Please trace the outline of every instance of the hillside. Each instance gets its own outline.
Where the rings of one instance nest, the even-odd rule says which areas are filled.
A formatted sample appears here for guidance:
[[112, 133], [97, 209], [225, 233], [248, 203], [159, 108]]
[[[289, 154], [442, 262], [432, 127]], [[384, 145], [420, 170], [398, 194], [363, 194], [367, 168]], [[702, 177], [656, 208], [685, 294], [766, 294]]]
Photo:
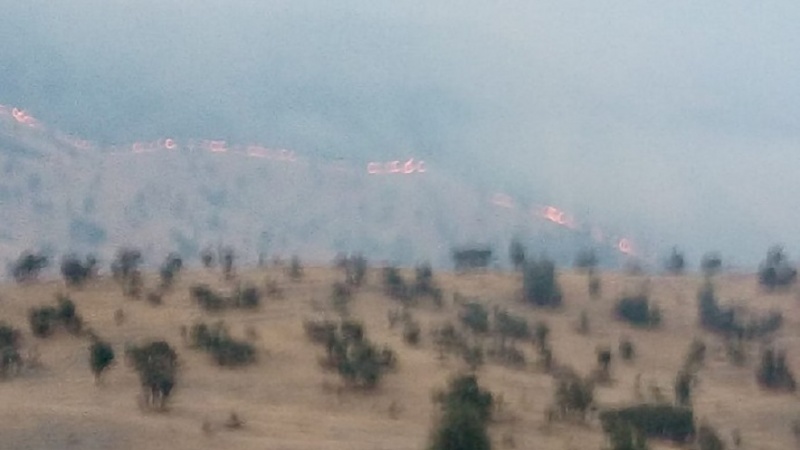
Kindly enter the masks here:
[[[24, 350], [37, 349], [41, 368], [26, 368], [21, 375], [1, 382], [0, 448], [17, 449], [196, 449], [200, 448], [388, 450], [424, 449], [436, 414], [431, 392], [444, 387], [448, 378], [465, 367], [454, 355], [441, 359], [430, 337], [431, 328], [446, 321], [457, 323], [460, 310], [453, 297], [473, 297], [490, 309], [500, 306], [533, 322], [544, 321], [549, 325], [555, 360], [586, 374], [596, 365], [595, 349], [603, 344], [612, 348], [612, 385], [597, 387], [595, 396], [602, 407], [633, 402], [637, 373], [646, 397], [650, 386], [658, 386], [667, 398], [672, 398], [672, 383], [694, 337], [709, 345], [705, 364], [700, 370], [693, 402], [697, 418], [713, 425], [730, 446], [732, 430], [740, 431], [744, 448], [785, 449], [795, 446], [792, 423], [800, 417], [796, 395], [763, 392], [754, 381], [759, 345], [748, 344], [746, 364], [740, 368], [728, 362], [721, 338], [699, 329], [695, 296], [702, 280], [694, 277], [650, 277], [650, 295], [663, 311], [663, 326], [654, 330], [635, 329], [612, 318], [612, 307], [620, 294], [635, 290], [645, 279], [618, 273], [602, 273], [602, 297], [593, 300], [588, 297], [585, 274], [565, 273], [559, 276], [565, 299], [562, 310], [540, 310], [519, 302], [521, 282], [518, 274], [493, 272], [460, 275], [436, 273], [434, 277], [443, 290], [444, 307], [440, 310], [424, 302], [410, 310], [423, 329], [421, 344], [416, 348], [403, 342], [401, 327], [390, 328], [386, 316], [399, 305], [383, 294], [380, 271], [371, 268], [366, 283], [351, 300], [351, 315], [364, 322], [369, 339], [394, 349], [399, 365], [371, 392], [346, 390], [337, 374], [323, 370], [317, 361], [325, 351], [305, 338], [304, 320], [336, 316], [330, 301], [331, 284], [343, 277], [339, 270], [308, 267], [299, 283], [290, 280], [282, 267], [242, 270], [238, 280], [248, 280], [263, 288], [270, 279], [284, 289], [284, 298], [265, 298], [257, 311], [204, 312], [190, 299], [189, 288], [202, 282], [222, 290], [226, 284], [217, 271], [199, 270], [182, 273], [159, 307], [123, 297], [116, 282], [103, 277], [80, 289], [66, 288], [60, 280], [24, 286], [6, 285], [0, 289], [0, 319], [24, 330]], [[522, 368], [508, 368], [489, 361], [478, 370], [479, 381], [504, 401], [489, 429], [496, 449], [529, 448], [548, 450], [599, 449], [605, 440], [598, 424], [547, 423], [544, 413], [553, 400], [554, 380], [537, 366], [535, 346], [524, 341], [518, 345], [529, 362]], [[88, 366], [88, 340], [61, 333], [43, 340], [31, 336], [26, 315], [30, 307], [52, 303], [56, 292], [68, 292], [87, 325], [112, 344], [120, 359], [96, 386]], [[164, 338], [177, 349], [180, 365], [177, 385], [167, 413], [143, 412], [136, 403], [140, 391], [136, 373], [121, 360], [124, 347], [148, 338]], [[779, 309], [785, 320], [773, 342], [787, 350], [791, 367], [800, 353], [800, 316], [797, 293], [763, 294], [752, 276], [719, 275], [716, 282], [719, 297], [727, 303], [735, 299], [755, 310]], [[205, 353], [186, 347], [179, 328], [201, 321], [224, 320], [236, 337], [254, 334], [258, 361], [251, 367], [236, 369], [218, 368]], [[638, 355], [631, 363], [620, 360], [616, 347], [621, 336], [630, 336]], [[240, 430], [227, 430], [223, 424], [233, 410], [246, 423]], [[583, 310], [591, 323], [587, 335], [575, 331]], [[115, 324], [116, 310], [124, 310], [124, 323]], [[158, 277], [147, 276], [146, 286], [155, 286]], [[665, 443], [653, 443], [652, 449], [673, 448]]]
[[[512, 236], [522, 236], [557, 255], [573, 255], [578, 248], [592, 243], [590, 234], [560, 217], [544, 214], [540, 206], [511, 199], [452, 172], [434, 160], [415, 160], [413, 154], [395, 155], [400, 164], [394, 168], [392, 161], [324, 160], [310, 153], [198, 139], [163, 139], [117, 146], [100, 146], [51, 129], [17, 108], [0, 106], [0, 203], [4, 209], [0, 228], [0, 258], [10, 262], [26, 249], [43, 249], [54, 255], [72, 252], [91, 252], [108, 261], [118, 246], [134, 243], [149, 254], [167, 248], [178, 251], [186, 258], [193, 257], [205, 246], [223, 244], [239, 249], [241, 258], [254, 263], [260, 254], [298, 254], [306, 259], [329, 261], [337, 252], [359, 250], [373, 258], [409, 265], [426, 259], [439, 267], [448, 262], [452, 246], [476, 243], [492, 244], [497, 252], [505, 251]], [[593, 242], [605, 254], [604, 263], [614, 265], [619, 237], [607, 232], [603, 241]]]

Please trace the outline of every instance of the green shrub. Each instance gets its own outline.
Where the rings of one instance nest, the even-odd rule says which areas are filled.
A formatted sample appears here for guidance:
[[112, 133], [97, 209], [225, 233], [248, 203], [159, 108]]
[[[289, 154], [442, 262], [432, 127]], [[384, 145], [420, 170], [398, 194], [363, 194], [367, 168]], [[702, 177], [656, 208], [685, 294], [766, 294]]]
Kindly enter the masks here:
[[556, 278], [556, 272], [555, 265], [551, 260], [544, 259], [533, 261], [528, 261], [524, 270], [523, 283], [523, 294], [525, 301], [537, 306], [543, 306], [556, 307], [561, 305], [562, 301], [562, 294]]
[[493, 326], [494, 332], [498, 334], [502, 338], [501, 346], [505, 346], [506, 339], [517, 340], [530, 338], [531, 334], [530, 328], [528, 322], [522, 317], [511, 314], [504, 310], [499, 309], [494, 312], [494, 322]]
[[249, 364], [255, 362], [255, 349], [252, 344], [244, 341], [238, 341], [230, 336], [227, 329], [222, 322], [218, 322], [210, 326], [204, 323], [195, 324], [191, 329], [190, 334], [190, 341], [195, 348], [201, 349], [209, 353], [218, 365], [235, 367]]
[[604, 431], [609, 432], [620, 423], [626, 423], [632, 426], [649, 437], [671, 440], [680, 443], [686, 442], [695, 435], [694, 416], [691, 408], [666, 404], [643, 404], [607, 410], [600, 412], [600, 418]]
[[62, 259], [61, 268], [61, 273], [66, 283], [72, 286], [80, 286], [95, 275], [97, 260], [92, 256], [87, 256], [85, 261], [81, 261], [76, 255], [67, 255]]
[[709, 425], [703, 425], [700, 426], [697, 432], [697, 442], [698, 450], [724, 450], [725, 446], [715, 429]]
[[8, 376], [9, 372], [13, 369], [18, 373], [22, 366], [22, 359], [19, 350], [21, 339], [21, 335], [20, 331], [13, 328], [5, 322], [0, 322], [0, 377], [4, 378]]
[[781, 313], [774, 311], [764, 317], [751, 318], [745, 322], [739, 317], [734, 309], [730, 307], [726, 308], [719, 306], [712, 283], [708, 279], [698, 292], [698, 312], [701, 326], [708, 330], [728, 336], [734, 336], [746, 339], [753, 339], [768, 335], [776, 331], [781, 327], [783, 320]]
[[482, 304], [475, 302], [471, 302], [464, 305], [460, 318], [463, 324], [475, 333], [485, 333], [489, 331], [489, 321], [487, 309]]
[[21, 254], [15, 262], [11, 271], [16, 282], [21, 283], [31, 281], [36, 279], [41, 271], [49, 265], [49, 261], [48, 257], [41, 253], [37, 254], [32, 252], [26, 251]]
[[650, 304], [648, 297], [641, 293], [640, 295], [626, 296], [620, 299], [615, 308], [616, 318], [626, 321], [635, 326], [650, 328], [660, 326], [661, 318], [660, 310]]
[[775, 350], [771, 348], [767, 348], [763, 351], [760, 365], [756, 374], [757, 381], [763, 387], [770, 389], [777, 390], [794, 391], [796, 388], [796, 383], [792, 373], [789, 367], [786, 363], [786, 357], [785, 352]]
[[404, 325], [403, 333], [403, 337], [405, 342], [411, 345], [418, 345], [420, 340], [421, 334], [421, 329], [418, 323], [413, 321], [406, 321]]
[[443, 415], [432, 435], [429, 450], [491, 450], [491, 442], [485, 425], [481, 420], [477, 412], [471, 409], [461, 409], [454, 411], [449, 411]]
[[594, 384], [589, 380], [584, 380], [572, 371], [565, 373], [558, 377], [555, 395], [555, 405], [558, 415], [562, 418], [573, 417], [584, 421], [589, 410], [594, 404]]
[[492, 406], [494, 401], [491, 392], [483, 389], [478, 385], [477, 378], [474, 374], [467, 374], [458, 376], [450, 380], [447, 390], [443, 392], [438, 393], [434, 398], [441, 408], [444, 413], [466, 409], [475, 411], [481, 423], [487, 423], [491, 416]]
[[775, 246], [769, 249], [765, 261], [759, 266], [759, 283], [764, 287], [771, 290], [790, 286], [797, 280], [797, 271], [789, 261], [782, 247]]
[[115, 358], [115, 354], [110, 344], [98, 339], [93, 342], [90, 347], [90, 367], [93, 374], [96, 379], [99, 379], [102, 373], [111, 365]]
[[165, 341], [153, 341], [141, 346], [132, 346], [126, 350], [126, 357], [139, 375], [140, 380], [143, 391], [145, 405], [162, 409], [166, 408], [166, 403], [175, 386], [178, 363], [177, 354]]
[[412, 299], [412, 290], [407, 284], [399, 270], [396, 267], [390, 266], [383, 269], [383, 279], [384, 291], [386, 295], [393, 299], [408, 302]]
[[76, 335], [82, 331], [83, 322], [81, 318], [76, 312], [74, 302], [66, 296], [57, 295], [57, 306], [44, 306], [36, 308], [32, 308], [29, 312], [29, 321], [32, 333], [37, 337], [43, 338], [49, 336], [59, 327], [63, 327], [66, 331]]
[[212, 290], [209, 286], [204, 284], [202, 285], [196, 285], [190, 288], [190, 293], [193, 299], [205, 310], [215, 312], [223, 310], [226, 306], [226, 299]]
[[619, 347], [619, 351], [620, 355], [623, 360], [628, 361], [632, 360], [635, 356], [635, 349], [634, 345], [630, 340], [630, 339], [625, 337], [620, 339]]

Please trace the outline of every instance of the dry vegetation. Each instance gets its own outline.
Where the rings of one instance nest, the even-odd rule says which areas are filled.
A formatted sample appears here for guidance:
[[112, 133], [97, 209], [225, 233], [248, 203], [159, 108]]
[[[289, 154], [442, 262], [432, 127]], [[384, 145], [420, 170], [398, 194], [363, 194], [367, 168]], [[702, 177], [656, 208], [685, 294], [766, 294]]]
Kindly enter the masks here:
[[[280, 288], [282, 295], [264, 296], [258, 309], [202, 310], [191, 297], [190, 288], [203, 283], [223, 293], [235, 288], [218, 270], [199, 269], [180, 274], [158, 304], [123, 296], [118, 282], [103, 277], [80, 287], [67, 287], [62, 281], [3, 286], [0, 292], [0, 319], [23, 331], [22, 351], [26, 364], [19, 375], [0, 381], [0, 448], [169, 449], [227, 448], [246, 449], [426, 449], [438, 410], [432, 395], [467, 365], [461, 357], [438, 351], [430, 331], [448, 321], [459, 325], [463, 299], [482, 303], [492, 316], [495, 306], [535, 324], [546, 322], [555, 365], [568, 365], [584, 376], [598, 369], [598, 348], [612, 350], [607, 379], [593, 393], [600, 407], [630, 404], [662, 395], [672, 402], [673, 383], [695, 338], [708, 345], [691, 397], [697, 421], [712, 425], [731, 449], [735, 434], [741, 437], [741, 448], [784, 449], [796, 447], [793, 425], [800, 415], [797, 399], [793, 393], [767, 392], [758, 386], [755, 375], [760, 349], [758, 341], [744, 343], [744, 364], [731, 364], [724, 339], [699, 328], [696, 295], [704, 280], [691, 275], [652, 277], [649, 283], [650, 300], [660, 308], [662, 320], [658, 329], [634, 328], [614, 318], [615, 300], [638, 290], [645, 278], [614, 273], [601, 273], [602, 295], [590, 299], [586, 274], [561, 273], [562, 308], [541, 310], [520, 302], [522, 277], [516, 273], [435, 274], [443, 305], [422, 301], [410, 308], [413, 324], [421, 330], [418, 344], [406, 343], [403, 326], [389, 326], [401, 303], [386, 295], [379, 270], [370, 268], [365, 282], [347, 302], [347, 316], [362, 321], [371, 342], [394, 349], [397, 363], [373, 390], [348, 387], [337, 374], [320, 366], [326, 350], [306, 337], [303, 325], [307, 320], [337, 319], [341, 313], [331, 300], [332, 285], [345, 279], [340, 269], [305, 268], [302, 280], [293, 280], [284, 268], [239, 269], [236, 282], [250, 283], [265, 292]], [[494, 448], [601, 449], [607, 439], [593, 414], [586, 423], [546, 420], [555, 392], [554, 379], [537, 365], [537, 345], [529, 338], [513, 343], [525, 356], [526, 364], [503, 365], [488, 357], [476, 370], [481, 384], [495, 395], [495, 410], [488, 428]], [[178, 352], [178, 380], [166, 412], [141, 409], [139, 376], [123, 359], [124, 348], [148, 339], [164, 339]], [[781, 310], [785, 323], [773, 337], [773, 344], [786, 350], [790, 367], [800, 354], [800, 311], [794, 291], [762, 293], [755, 276], [718, 275], [716, 293], [726, 303], [738, 298], [753, 311]], [[59, 292], [73, 298], [85, 328], [110, 343], [118, 355], [115, 362], [97, 383], [89, 366], [89, 339], [62, 332], [43, 339], [32, 336], [28, 323], [29, 308], [51, 304]], [[206, 353], [192, 348], [185, 334], [195, 323], [223, 321], [232, 337], [255, 344], [254, 363], [234, 368], [216, 366]], [[620, 340], [632, 343], [636, 351], [629, 361], [619, 355]], [[159, 285], [158, 274], [148, 274], [143, 279], [145, 288]], [[651, 440], [650, 449], [673, 448], [670, 444]], [[404, 277], [413, 281], [413, 271], [406, 271]]]

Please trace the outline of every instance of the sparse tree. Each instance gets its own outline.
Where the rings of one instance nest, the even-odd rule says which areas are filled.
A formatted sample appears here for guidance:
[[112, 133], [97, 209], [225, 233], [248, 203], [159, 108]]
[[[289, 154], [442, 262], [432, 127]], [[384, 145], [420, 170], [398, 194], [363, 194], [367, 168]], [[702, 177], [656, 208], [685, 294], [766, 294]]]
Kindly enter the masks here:
[[575, 258], [574, 265], [577, 269], [590, 272], [593, 272], [599, 262], [597, 255], [594, 249], [586, 248], [588, 249], [583, 249], [578, 252]]
[[770, 290], [789, 286], [795, 282], [797, 278], [797, 270], [789, 261], [782, 247], [775, 246], [769, 249], [765, 260], [761, 265], [759, 269], [759, 281], [761, 285]]
[[289, 275], [290, 279], [296, 282], [301, 280], [304, 275], [304, 270], [300, 259], [297, 255], [293, 255], [291, 259], [289, 271]]
[[66, 283], [73, 286], [80, 286], [95, 275], [97, 262], [94, 256], [90, 255], [86, 257], [85, 261], [81, 261], [76, 255], [67, 255], [62, 259], [61, 268], [61, 273]]
[[49, 258], [42, 253], [37, 253], [26, 251], [21, 254], [13, 265], [12, 274], [16, 282], [22, 283], [36, 280], [40, 272], [49, 265]]
[[682, 252], [679, 251], [677, 247], [673, 247], [673, 248], [665, 263], [665, 268], [668, 273], [675, 275], [679, 275], [683, 273], [685, 269], [685, 258]]
[[111, 345], [104, 341], [98, 339], [93, 341], [90, 347], [90, 366], [96, 381], [99, 381], [102, 374], [111, 365], [115, 358], [115, 354]]
[[234, 276], [234, 271], [235, 253], [233, 249], [229, 247], [220, 250], [220, 259], [222, 266], [223, 274], [226, 280], [231, 280]]
[[521, 242], [517, 239], [513, 239], [510, 244], [509, 249], [509, 256], [512, 264], [515, 270], [517, 271], [521, 270], [524, 266], [526, 259], [526, 252], [525, 248]]
[[143, 396], [145, 405], [163, 410], [175, 386], [178, 363], [177, 353], [164, 341], [152, 341], [141, 347], [133, 346], [126, 350], [126, 356], [139, 375], [143, 391]]
[[561, 290], [557, 282], [555, 264], [546, 258], [534, 261], [528, 261], [524, 270], [523, 285], [523, 294], [526, 301], [537, 306], [545, 306], [556, 307], [561, 305], [562, 299]]
[[200, 255], [203, 266], [208, 269], [214, 267], [214, 252], [209, 246], [202, 251]]
[[701, 260], [701, 268], [706, 277], [710, 277], [717, 274], [721, 270], [722, 266], [722, 259], [721, 255], [717, 252], [711, 252], [704, 254]]

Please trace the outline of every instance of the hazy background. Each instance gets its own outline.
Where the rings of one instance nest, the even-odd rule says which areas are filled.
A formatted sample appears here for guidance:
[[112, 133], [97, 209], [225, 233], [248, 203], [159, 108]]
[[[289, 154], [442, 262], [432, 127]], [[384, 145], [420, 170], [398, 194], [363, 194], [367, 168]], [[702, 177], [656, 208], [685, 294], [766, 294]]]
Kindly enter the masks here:
[[48, 125], [108, 144], [166, 136], [207, 138], [290, 147], [319, 157], [364, 160], [413, 156], [426, 159], [485, 186], [541, 203], [552, 203], [579, 216], [629, 232], [654, 249], [665, 251], [677, 243], [691, 259], [712, 248], [739, 264], [756, 264], [769, 244], [782, 243], [797, 257], [800, 201], [800, 3], [793, 1], [754, 2], [732, 1], [469, 1], [392, 2], [376, 0], [207, 1], [21, 1], [0, 0], [0, 103], [23, 106]]

